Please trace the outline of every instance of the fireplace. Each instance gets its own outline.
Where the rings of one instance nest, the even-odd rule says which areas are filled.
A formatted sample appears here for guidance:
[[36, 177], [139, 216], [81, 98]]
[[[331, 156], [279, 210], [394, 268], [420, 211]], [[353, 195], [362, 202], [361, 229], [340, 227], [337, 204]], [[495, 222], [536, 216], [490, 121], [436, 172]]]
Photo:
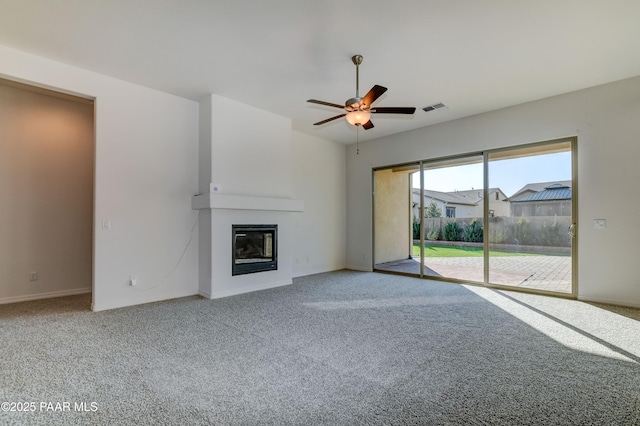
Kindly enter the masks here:
[[232, 225], [232, 276], [238, 275], [277, 270], [277, 225]]

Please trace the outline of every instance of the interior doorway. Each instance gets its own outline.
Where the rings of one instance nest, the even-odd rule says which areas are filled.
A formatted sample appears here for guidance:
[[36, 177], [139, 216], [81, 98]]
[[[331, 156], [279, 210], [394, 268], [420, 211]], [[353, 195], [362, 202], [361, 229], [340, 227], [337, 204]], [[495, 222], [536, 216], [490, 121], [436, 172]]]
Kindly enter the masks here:
[[542, 293], [570, 296], [577, 295], [575, 243], [577, 221], [576, 196], [576, 137], [441, 159], [427, 160], [374, 170], [374, 270], [456, 282], [465, 282]]
[[5, 303], [91, 293], [93, 285], [94, 160], [95, 145], [94, 100], [0, 78], [0, 200], [0, 268], [0, 303]]

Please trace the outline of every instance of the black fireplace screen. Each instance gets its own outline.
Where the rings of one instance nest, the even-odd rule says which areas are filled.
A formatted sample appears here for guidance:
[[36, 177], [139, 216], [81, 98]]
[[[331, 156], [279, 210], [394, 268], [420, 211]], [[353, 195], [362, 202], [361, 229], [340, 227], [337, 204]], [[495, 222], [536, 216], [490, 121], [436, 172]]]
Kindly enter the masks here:
[[237, 275], [253, 273], [272, 270], [277, 270], [277, 225], [232, 225], [232, 275]]

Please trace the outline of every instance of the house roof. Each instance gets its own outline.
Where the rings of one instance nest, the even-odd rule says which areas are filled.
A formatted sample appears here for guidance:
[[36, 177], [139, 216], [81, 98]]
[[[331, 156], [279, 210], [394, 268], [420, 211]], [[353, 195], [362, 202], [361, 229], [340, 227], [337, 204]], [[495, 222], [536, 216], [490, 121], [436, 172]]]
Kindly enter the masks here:
[[[475, 189], [462, 191], [448, 192], [443, 192], [425, 189], [424, 194], [425, 198], [438, 200], [447, 204], [470, 205], [476, 205], [482, 201], [483, 189]], [[505, 194], [498, 188], [489, 188], [489, 194], [497, 192], [495, 191], [500, 191], [500, 193]], [[420, 193], [420, 189], [413, 189], [413, 193], [419, 195]]]
[[509, 202], [519, 198], [524, 195], [533, 193], [537, 193], [544, 190], [546, 188], [551, 186], [555, 184], [559, 184], [566, 187], [571, 188], [572, 184], [572, 180], [564, 180], [560, 181], [554, 181], [534, 183], [530, 183], [524, 186], [519, 190], [514, 193], [510, 198], [509, 196]]
[[554, 183], [545, 187], [540, 191], [526, 194], [516, 198], [511, 197], [510, 202], [515, 203], [522, 202], [541, 201], [564, 200], [570, 200], [572, 197], [572, 189], [567, 185], [560, 183]]

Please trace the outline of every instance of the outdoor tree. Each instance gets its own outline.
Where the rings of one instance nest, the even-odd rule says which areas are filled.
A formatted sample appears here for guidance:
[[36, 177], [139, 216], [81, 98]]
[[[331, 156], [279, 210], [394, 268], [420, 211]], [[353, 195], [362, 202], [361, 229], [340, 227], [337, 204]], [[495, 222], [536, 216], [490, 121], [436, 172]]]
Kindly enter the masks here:
[[430, 204], [428, 206], [425, 210], [425, 218], [433, 218], [442, 217], [442, 211], [436, 204], [434, 200], [431, 200]]

